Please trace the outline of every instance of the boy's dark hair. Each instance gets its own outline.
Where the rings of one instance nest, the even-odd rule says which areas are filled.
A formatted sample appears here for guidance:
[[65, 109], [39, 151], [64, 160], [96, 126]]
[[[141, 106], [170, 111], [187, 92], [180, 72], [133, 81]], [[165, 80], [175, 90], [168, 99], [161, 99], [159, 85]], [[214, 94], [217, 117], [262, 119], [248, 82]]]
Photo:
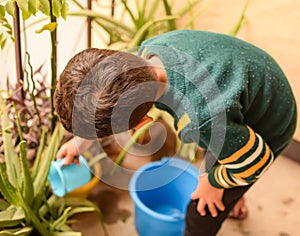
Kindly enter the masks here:
[[[99, 49], [93, 48], [87, 49], [77, 54], [70, 60], [61, 74], [57, 84], [54, 96], [54, 106], [60, 120], [66, 130], [77, 136], [88, 139], [100, 138], [131, 129], [139, 123], [142, 118], [150, 109], [154, 101], [156, 93], [156, 86], [148, 86], [147, 82], [157, 81], [157, 76], [155, 72], [148, 62], [140, 57], [126, 52], [104, 49]], [[144, 102], [135, 103], [142, 96]]]

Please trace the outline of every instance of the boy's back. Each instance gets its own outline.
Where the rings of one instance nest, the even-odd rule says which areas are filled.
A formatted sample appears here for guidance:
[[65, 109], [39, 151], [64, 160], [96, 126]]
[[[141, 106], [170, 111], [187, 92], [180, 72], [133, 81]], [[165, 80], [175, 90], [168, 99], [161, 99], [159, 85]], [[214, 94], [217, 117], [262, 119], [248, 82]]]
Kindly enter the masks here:
[[[169, 84], [187, 96], [193, 107], [201, 107], [199, 118], [199, 124], [205, 123], [215, 115], [226, 111], [226, 118], [238, 123], [243, 123], [251, 127], [265, 139], [272, 149], [275, 155], [281, 152], [290, 140], [290, 135], [295, 129], [289, 125], [296, 123], [296, 104], [289, 84], [284, 74], [272, 57], [262, 50], [246, 42], [230, 36], [203, 31], [185, 30], [177, 30], [146, 40], [142, 45], [139, 51], [140, 54], [145, 53], [147, 58], [154, 54], [160, 57], [168, 73]], [[220, 104], [220, 94], [224, 103]]]

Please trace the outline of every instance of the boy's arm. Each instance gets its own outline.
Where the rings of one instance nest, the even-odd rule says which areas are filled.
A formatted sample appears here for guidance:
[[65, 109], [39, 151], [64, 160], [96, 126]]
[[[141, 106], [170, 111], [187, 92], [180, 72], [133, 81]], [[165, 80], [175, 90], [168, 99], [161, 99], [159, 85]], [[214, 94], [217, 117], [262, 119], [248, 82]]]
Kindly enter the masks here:
[[[263, 138], [250, 127], [242, 122], [243, 118], [239, 112], [233, 112], [231, 113], [227, 113], [225, 123], [217, 116], [204, 123], [199, 127], [185, 129], [188, 125], [181, 129], [179, 135], [183, 142], [198, 142], [200, 146], [209, 150], [216, 159], [217, 163], [209, 172], [208, 178], [211, 185], [217, 188], [228, 188], [247, 185], [253, 183], [264, 173], [274, 160], [273, 152]], [[221, 133], [220, 134], [217, 139], [211, 140], [212, 131]], [[200, 138], [196, 139], [199, 135], [200, 131]]]
[[228, 188], [250, 184], [256, 181], [268, 168], [274, 160], [274, 156], [270, 148], [260, 135], [256, 133], [251, 127], [231, 122], [227, 124], [226, 135], [222, 152], [217, 161], [219, 165], [214, 166], [209, 172], [208, 178], [210, 183], [217, 188]]
[[[249, 126], [245, 124], [228, 119], [224, 122], [217, 122], [213, 123], [213, 118], [199, 127], [197, 125], [188, 127], [189, 123], [183, 128], [180, 129], [180, 125], [176, 125], [179, 127], [179, 138], [185, 143], [197, 142], [199, 146], [207, 150], [209, 150], [216, 159], [216, 164], [208, 171], [208, 177], [210, 184], [216, 188], [229, 188], [247, 185], [255, 182], [268, 168], [273, 162], [275, 157], [271, 149], [262, 137]], [[214, 140], [210, 140], [212, 135], [212, 127], [214, 127], [214, 133], [219, 132], [221, 135], [215, 134]], [[214, 119], [218, 121], [218, 118]]]
[[90, 140], [82, 139], [78, 137], [74, 138], [73, 138], [61, 146], [56, 155], [56, 159], [60, 159], [64, 158], [63, 165], [65, 166], [74, 163], [79, 164], [79, 160], [77, 157], [91, 146], [94, 141], [95, 140]]
[[[257, 180], [267, 169], [270, 166], [274, 159], [273, 153], [269, 147], [259, 134], [255, 133], [250, 127], [245, 125], [244, 125], [231, 122], [227, 123], [225, 139], [223, 144], [223, 148], [217, 161], [218, 163], [206, 174], [199, 176], [199, 182], [196, 189], [191, 196], [192, 199], [199, 199], [197, 207], [198, 212], [202, 215], [206, 215], [205, 206], [207, 205], [212, 217], [216, 217], [218, 213], [217, 208], [222, 212], [225, 208], [222, 201], [222, 198], [225, 188], [229, 188], [251, 184]], [[209, 150], [213, 153], [214, 153], [214, 150]]]

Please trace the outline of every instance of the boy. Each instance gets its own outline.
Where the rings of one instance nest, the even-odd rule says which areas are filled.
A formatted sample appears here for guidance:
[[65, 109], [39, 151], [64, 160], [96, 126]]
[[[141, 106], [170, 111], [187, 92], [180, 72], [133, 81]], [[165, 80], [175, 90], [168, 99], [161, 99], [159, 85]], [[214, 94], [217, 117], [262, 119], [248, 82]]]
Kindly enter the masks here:
[[[198, 186], [191, 196], [191, 201], [187, 209], [185, 236], [200, 235], [208, 236], [216, 234], [234, 206], [244, 194], [268, 168], [287, 145], [291, 139], [296, 127], [296, 104], [291, 88], [284, 74], [278, 65], [267, 53], [248, 43], [230, 36], [210, 32], [191, 30], [176, 30], [147, 40], [142, 43], [137, 56], [124, 52], [95, 49], [88, 49], [74, 56], [61, 74], [55, 94], [55, 108], [64, 127], [75, 135], [87, 139], [98, 138], [131, 129], [148, 120], [147, 113], [153, 103], [159, 108], [167, 111], [174, 116], [174, 125], [181, 140], [186, 143], [195, 142], [208, 151], [206, 157], [215, 157], [216, 162], [209, 160], [208, 172], [199, 176]], [[72, 156], [68, 156], [68, 161], [72, 162]]]

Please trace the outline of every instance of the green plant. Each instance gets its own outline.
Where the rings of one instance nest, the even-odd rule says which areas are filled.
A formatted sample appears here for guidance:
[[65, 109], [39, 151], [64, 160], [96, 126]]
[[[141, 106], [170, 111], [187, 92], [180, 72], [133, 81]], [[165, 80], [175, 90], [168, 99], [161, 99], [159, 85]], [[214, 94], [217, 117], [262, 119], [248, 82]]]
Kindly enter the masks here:
[[[16, 15], [16, 11], [21, 10], [23, 20], [27, 20], [29, 17], [34, 16], [39, 12], [46, 16], [61, 17], [65, 19], [69, 8], [69, 3], [65, 0], [54, 0], [50, 1], [46, 0], [28, 0], [30, 1], [22, 0], [5, 0], [1, 1], [0, 8], [0, 44], [2, 49], [3, 49], [8, 39], [13, 39], [13, 35], [12, 28], [7, 20], [7, 14], [14, 18]], [[55, 29], [56, 25], [55, 21], [52, 18], [51, 22], [43, 26], [40, 31], [47, 30], [53, 31]]]
[[[46, 80], [46, 76], [41, 72], [42, 66], [35, 71], [29, 73], [25, 73], [25, 81], [23, 92], [23, 96], [21, 96], [19, 92], [21, 89], [19, 85], [12, 85], [7, 80], [6, 97], [7, 102], [12, 102], [14, 103], [19, 114], [20, 122], [22, 129], [22, 133], [26, 141], [26, 145], [27, 159], [32, 162], [37, 154], [37, 150], [40, 143], [42, 132], [49, 132], [51, 124], [50, 123], [50, 101], [47, 92], [49, 90], [49, 86]], [[11, 130], [12, 134], [12, 140], [14, 145], [18, 143], [19, 139], [19, 134], [15, 117], [15, 109], [7, 109], [9, 117], [12, 126]], [[0, 135], [0, 152], [4, 152], [3, 137]], [[19, 147], [15, 145], [15, 150], [18, 151]]]
[[[57, 71], [57, 36], [56, 32], [57, 22], [57, 18], [61, 17], [65, 20], [69, 7], [69, 3], [65, 0], [16, 0], [3, 0], [0, 4], [0, 49], [4, 48], [9, 38], [13, 40], [16, 38], [15, 45], [15, 49], [17, 56], [16, 60], [17, 70], [16, 68], [18, 84], [22, 85], [24, 72], [22, 61], [21, 41], [20, 32], [20, 23], [19, 14], [21, 11], [23, 22], [25, 22], [30, 16], [36, 16], [37, 13], [41, 13], [46, 16], [49, 21], [38, 30], [35, 32], [40, 33], [44, 31], [50, 31], [50, 45], [51, 49], [50, 64], [51, 87], [49, 88], [50, 94], [51, 123], [51, 130], [52, 132], [56, 124], [56, 116], [54, 110], [54, 106], [53, 95], [56, 87]], [[7, 19], [7, 14], [12, 17], [14, 23], [13, 31]], [[23, 97], [23, 89], [19, 92]]]
[[[70, 0], [79, 7], [80, 11], [72, 11], [68, 13], [69, 16], [84, 17], [90, 17], [94, 23], [93, 31], [103, 36], [103, 32], [109, 36], [107, 40], [101, 36], [102, 40], [108, 47], [116, 49], [131, 49], [140, 45], [143, 40], [152, 36], [178, 28], [176, 24], [178, 20], [180, 20], [185, 16], [193, 9], [200, 4], [203, 0], [193, 0], [182, 3], [180, 9], [174, 12], [172, 1], [162, 0], [124, 1], [126, 0], [114, 1], [114, 3], [111, 7], [114, 12], [118, 12], [118, 14], [110, 15], [100, 13], [97, 9], [101, 10], [101, 6], [97, 8], [97, 2], [95, 2], [95, 10], [86, 10], [84, 6], [77, 0]], [[200, 7], [198, 11], [194, 14], [194, 18], [202, 12], [204, 8]]]
[[6, 104], [1, 93], [0, 100], [1, 124], [1, 133], [3, 137], [4, 152], [1, 156], [0, 163], [0, 191], [3, 197], [0, 200], [0, 226], [1, 230], [0, 235], [28, 235], [33, 232], [37, 231], [40, 235], [46, 236], [53, 235], [70, 235], [70, 231], [74, 235], [81, 235], [80, 232], [73, 232], [68, 225], [71, 216], [80, 212], [97, 211], [100, 217], [102, 217], [99, 209], [92, 203], [87, 200], [81, 199], [81, 201], [77, 201], [69, 199], [59, 198], [51, 192], [47, 178], [51, 161], [55, 159], [55, 154], [63, 138], [64, 130], [58, 122], [53, 134], [43, 132], [42, 137], [37, 156], [32, 169], [29, 168], [26, 156], [26, 141], [23, 135], [17, 110], [15, 113], [18, 127], [20, 140], [19, 145], [19, 153], [15, 152], [12, 137], [11, 124], [7, 110], [12, 108], [16, 110], [16, 106], [12, 103]]

